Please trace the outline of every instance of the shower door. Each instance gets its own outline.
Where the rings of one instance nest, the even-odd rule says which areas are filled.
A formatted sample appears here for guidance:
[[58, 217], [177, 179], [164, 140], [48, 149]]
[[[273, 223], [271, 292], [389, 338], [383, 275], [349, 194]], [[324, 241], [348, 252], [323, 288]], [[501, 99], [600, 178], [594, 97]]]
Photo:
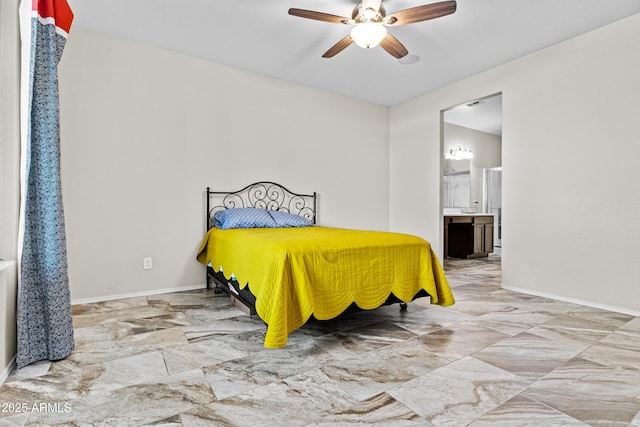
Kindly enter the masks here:
[[501, 241], [502, 231], [501, 227], [502, 217], [501, 194], [502, 182], [502, 168], [500, 167], [484, 169], [484, 183], [483, 187], [484, 203], [484, 212], [494, 214], [494, 247], [501, 248]]

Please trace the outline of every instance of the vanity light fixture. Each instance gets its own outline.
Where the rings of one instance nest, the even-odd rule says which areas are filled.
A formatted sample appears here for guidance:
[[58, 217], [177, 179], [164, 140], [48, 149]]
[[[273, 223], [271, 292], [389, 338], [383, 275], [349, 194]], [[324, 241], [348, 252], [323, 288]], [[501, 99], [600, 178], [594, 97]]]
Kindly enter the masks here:
[[445, 156], [446, 159], [455, 160], [465, 160], [474, 158], [473, 152], [469, 149], [461, 146], [457, 146], [457, 147], [450, 150], [449, 153], [446, 153]]

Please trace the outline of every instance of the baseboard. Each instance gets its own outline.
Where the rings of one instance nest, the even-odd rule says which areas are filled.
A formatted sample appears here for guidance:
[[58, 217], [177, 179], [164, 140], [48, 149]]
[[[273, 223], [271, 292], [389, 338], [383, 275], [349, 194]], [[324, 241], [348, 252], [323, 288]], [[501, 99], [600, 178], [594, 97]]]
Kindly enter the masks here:
[[71, 305], [94, 303], [120, 299], [154, 295], [177, 292], [197, 290], [206, 288], [206, 283], [201, 285], [197, 285], [173, 288], [167, 288], [163, 289], [131, 293], [110, 295], [92, 298], [71, 299]]
[[630, 310], [618, 307], [601, 304], [570, 298], [560, 296], [546, 293], [533, 291], [531, 290], [508, 286], [502, 284], [502, 288], [516, 292], [547, 298], [570, 303], [577, 304], [585, 306], [629, 315], [637, 317], [640, 316], [640, 312], [638, 311]]
[[13, 371], [16, 367], [16, 356], [14, 356], [12, 360], [11, 360], [9, 364], [0, 375], [0, 386], [2, 386], [8, 377]]

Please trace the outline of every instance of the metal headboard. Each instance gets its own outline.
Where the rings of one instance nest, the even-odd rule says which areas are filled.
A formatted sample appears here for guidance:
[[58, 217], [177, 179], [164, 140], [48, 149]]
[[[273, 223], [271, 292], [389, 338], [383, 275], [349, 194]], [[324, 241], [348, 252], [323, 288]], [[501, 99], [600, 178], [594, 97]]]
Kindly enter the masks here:
[[296, 214], [316, 224], [316, 204], [317, 194], [301, 194], [292, 192], [283, 186], [273, 182], [263, 181], [251, 184], [238, 191], [228, 192], [212, 191], [207, 186], [207, 206], [206, 227], [208, 231], [213, 225], [213, 216], [217, 211], [234, 208], [260, 208]]

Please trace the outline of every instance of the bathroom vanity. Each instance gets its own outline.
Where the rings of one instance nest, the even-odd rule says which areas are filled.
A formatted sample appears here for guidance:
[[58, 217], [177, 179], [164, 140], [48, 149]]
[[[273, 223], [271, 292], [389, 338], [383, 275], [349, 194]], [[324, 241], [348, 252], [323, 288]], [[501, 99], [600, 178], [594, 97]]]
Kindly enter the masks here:
[[462, 213], [458, 214], [444, 214], [444, 253], [445, 257], [468, 259], [473, 258], [486, 257], [493, 252], [494, 226], [494, 215], [490, 214], [470, 213]]

